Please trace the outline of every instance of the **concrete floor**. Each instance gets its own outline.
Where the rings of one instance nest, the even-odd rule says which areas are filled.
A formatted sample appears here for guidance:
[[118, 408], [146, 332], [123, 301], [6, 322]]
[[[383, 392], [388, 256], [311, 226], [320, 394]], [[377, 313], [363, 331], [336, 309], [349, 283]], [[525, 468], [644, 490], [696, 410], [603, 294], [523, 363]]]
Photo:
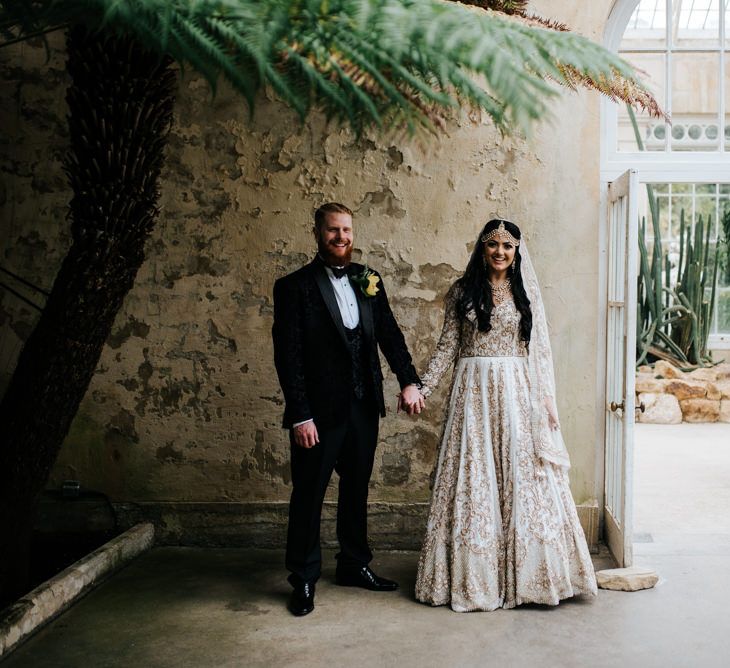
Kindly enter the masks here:
[[570, 600], [555, 608], [528, 606], [504, 612], [459, 614], [415, 603], [412, 596], [417, 558], [416, 553], [382, 553], [376, 556], [375, 570], [400, 581], [401, 589], [394, 593], [375, 593], [333, 585], [333, 554], [326, 553], [326, 569], [318, 587], [315, 612], [304, 618], [294, 618], [284, 609], [288, 594], [279, 551], [223, 549], [157, 548], [133, 562], [9, 656], [2, 668], [131, 667], [152, 668], [193, 667], [346, 666], [423, 667], [440, 666], [573, 667], [730, 667], [730, 425], [681, 425], [671, 428], [639, 424], [636, 434], [636, 564], [656, 568], [662, 579], [653, 590], [631, 593], [600, 591], [596, 601]]

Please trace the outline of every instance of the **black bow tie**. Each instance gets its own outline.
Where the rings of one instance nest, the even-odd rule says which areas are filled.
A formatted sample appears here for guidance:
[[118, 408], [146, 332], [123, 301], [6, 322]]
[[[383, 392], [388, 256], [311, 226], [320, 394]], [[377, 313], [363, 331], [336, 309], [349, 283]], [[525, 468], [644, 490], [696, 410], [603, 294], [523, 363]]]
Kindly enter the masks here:
[[348, 274], [348, 267], [329, 267], [335, 277], [339, 279]]

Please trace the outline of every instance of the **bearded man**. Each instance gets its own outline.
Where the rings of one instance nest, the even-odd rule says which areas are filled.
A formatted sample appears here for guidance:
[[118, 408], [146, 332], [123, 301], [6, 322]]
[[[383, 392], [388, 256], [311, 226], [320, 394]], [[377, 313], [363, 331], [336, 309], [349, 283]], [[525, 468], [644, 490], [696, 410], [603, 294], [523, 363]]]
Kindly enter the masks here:
[[378, 591], [394, 591], [398, 583], [376, 575], [368, 566], [373, 556], [367, 540], [367, 498], [378, 434], [379, 418], [386, 416], [378, 346], [402, 387], [397, 404], [409, 413], [419, 413], [425, 404], [417, 386], [421, 385], [402, 333], [392, 313], [379, 273], [351, 261], [353, 245], [353, 213], [341, 203], [326, 203], [315, 212], [313, 230], [319, 252], [312, 262], [274, 283], [274, 324], [272, 330], [276, 369], [285, 399], [283, 426], [290, 430], [292, 484], [286, 552], [286, 564], [293, 589], [288, 608], [297, 617], [313, 611], [315, 586], [321, 572], [320, 519], [325, 492], [334, 469], [339, 473], [337, 535], [341, 550], [337, 555], [336, 584]]

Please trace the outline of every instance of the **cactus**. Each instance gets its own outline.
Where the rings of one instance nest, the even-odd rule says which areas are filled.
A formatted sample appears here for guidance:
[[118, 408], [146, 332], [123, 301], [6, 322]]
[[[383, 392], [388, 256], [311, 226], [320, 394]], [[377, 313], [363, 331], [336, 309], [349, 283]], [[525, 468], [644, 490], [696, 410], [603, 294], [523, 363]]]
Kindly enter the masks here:
[[650, 254], [646, 244], [646, 221], [644, 217], [640, 223], [639, 246], [640, 260], [637, 296], [637, 365], [644, 363], [649, 356], [667, 358], [684, 368], [714, 364], [706, 346], [714, 313], [715, 293], [717, 284], [719, 243], [712, 250], [710, 241], [712, 221], [709, 217], [706, 224], [700, 215], [694, 225], [686, 223], [683, 209], [680, 213], [680, 253], [677, 284], [672, 287], [669, 257], [665, 255], [661, 239], [658, 220], [653, 220], [654, 244]]
[[[646, 218], [640, 220], [639, 241], [640, 258], [637, 297], [637, 366], [646, 362], [649, 356], [671, 360], [679, 367], [688, 368], [713, 364], [707, 345], [714, 312], [719, 260], [719, 240], [715, 244], [712, 259], [710, 247], [712, 220], [709, 216], [706, 227], [701, 215], [694, 223], [686, 223], [684, 210], [680, 210], [680, 228], [679, 259], [676, 285], [672, 287], [670, 261], [663, 249], [660, 230], [660, 220], [657, 201], [651, 184], [646, 184], [654, 240], [650, 258], [646, 242]], [[644, 147], [633, 109], [628, 110], [638, 148], [643, 151]], [[710, 299], [705, 298], [710, 289]], [[726, 224], [730, 231], [730, 221]]]

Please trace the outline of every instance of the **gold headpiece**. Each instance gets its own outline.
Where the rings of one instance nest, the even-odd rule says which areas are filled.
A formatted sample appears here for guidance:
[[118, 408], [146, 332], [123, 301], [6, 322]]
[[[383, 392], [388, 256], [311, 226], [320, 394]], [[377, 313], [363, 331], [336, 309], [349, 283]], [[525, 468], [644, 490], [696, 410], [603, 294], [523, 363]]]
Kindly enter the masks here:
[[503, 221], [500, 221], [499, 226], [491, 231], [481, 236], [480, 241], [486, 243], [490, 240], [496, 237], [500, 238], [503, 241], [509, 241], [515, 246], [519, 246], [520, 241], [511, 234], [506, 228]]

